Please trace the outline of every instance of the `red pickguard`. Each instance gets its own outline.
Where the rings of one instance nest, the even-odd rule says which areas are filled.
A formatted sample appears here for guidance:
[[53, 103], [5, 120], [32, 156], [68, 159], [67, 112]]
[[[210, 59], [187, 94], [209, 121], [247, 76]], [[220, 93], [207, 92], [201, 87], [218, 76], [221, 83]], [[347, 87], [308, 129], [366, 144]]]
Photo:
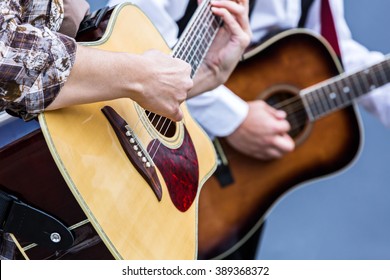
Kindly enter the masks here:
[[171, 149], [161, 144], [159, 140], [155, 139], [149, 144], [148, 149], [149, 154], [154, 155], [153, 161], [161, 173], [167, 186], [171, 200], [177, 209], [183, 212], [187, 211], [190, 207], [195, 199], [198, 190], [199, 176], [198, 160], [193, 143], [186, 129], [185, 128], [183, 144], [177, 149]]

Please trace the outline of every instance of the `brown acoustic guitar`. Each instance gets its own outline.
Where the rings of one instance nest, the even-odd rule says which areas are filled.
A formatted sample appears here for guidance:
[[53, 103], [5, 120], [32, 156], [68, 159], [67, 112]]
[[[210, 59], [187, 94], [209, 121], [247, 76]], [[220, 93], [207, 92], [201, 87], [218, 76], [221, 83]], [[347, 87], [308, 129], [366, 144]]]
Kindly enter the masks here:
[[247, 52], [244, 61], [240, 63], [225, 85], [246, 101], [261, 99], [275, 107], [286, 111], [292, 128], [289, 134], [296, 140], [296, 149], [279, 160], [259, 161], [235, 151], [224, 139], [218, 139], [216, 147], [220, 157], [220, 163], [214, 176], [208, 180], [201, 192], [199, 208], [199, 259], [222, 258], [237, 250], [260, 227], [273, 205], [287, 193], [302, 183], [335, 173], [350, 165], [359, 152], [361, 140], [361, 127], [358, 114], [353, 103], [355, 99], [390, 81], [390, 63], [387, 59], [367, 68], [348, 75], [341, 73], [340, 63], [328, 44], [323, 38], [306, 30], [296, 29], [282, 32]]

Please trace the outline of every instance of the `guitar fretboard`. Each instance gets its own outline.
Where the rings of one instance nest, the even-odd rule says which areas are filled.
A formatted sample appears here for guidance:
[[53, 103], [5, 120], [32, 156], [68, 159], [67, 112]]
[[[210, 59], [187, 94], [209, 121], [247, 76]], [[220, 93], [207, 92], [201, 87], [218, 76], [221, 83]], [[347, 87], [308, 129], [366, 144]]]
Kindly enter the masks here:
[[192, 68], [191, 75], [193, 77], [204, 58], [222, 22], [221, 18], [215, 16], [210, 9], [210, 0], [202, 2], [201, 6], [197, 10], [178, 41], [173, 50], [173, 57], [181, 59], [190, 64]]
[[386, 59], [365, 69], [347, 75], [343, 74], [306, 89], [301, 92], [301, 96], [310, 120], [313, 121], [331, 112], [347, 106], [351, 104], [353, 100], [365, 94], [390, 82], [390, 65], [389, 56]]

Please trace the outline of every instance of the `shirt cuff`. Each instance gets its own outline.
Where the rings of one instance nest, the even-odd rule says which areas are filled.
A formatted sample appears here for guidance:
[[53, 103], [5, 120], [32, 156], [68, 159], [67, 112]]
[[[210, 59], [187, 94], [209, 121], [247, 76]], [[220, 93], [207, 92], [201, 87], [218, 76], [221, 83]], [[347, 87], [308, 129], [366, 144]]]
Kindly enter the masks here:
[[204, 93], [187, 101], [188, 108], [191, 114], [194, 118], [201, 126], [212, 140], [215, 137], [224, 137], [229, 135], [235, 131], [247, 116], [249, 108], [247, 103], [236, 95], [234, 93], [224, 86], [220, 86], [214, 90]]

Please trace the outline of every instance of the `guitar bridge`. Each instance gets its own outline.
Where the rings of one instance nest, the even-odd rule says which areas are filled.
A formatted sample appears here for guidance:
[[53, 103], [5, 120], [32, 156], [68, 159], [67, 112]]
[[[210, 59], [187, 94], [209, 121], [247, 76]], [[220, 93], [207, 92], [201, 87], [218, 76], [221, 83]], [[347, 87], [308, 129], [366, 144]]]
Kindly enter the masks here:
[[154, 168], [151, 158], [149, 157], [147, 152], [142, 148], [142, 145], [140, 145], [138, 140], [132, 129], [131, 130], [130, 126], [126, 125], [125, 127], [127, 130], [125, 134], [126, 134], [131, 145], [133, 145], [133, 149], [134, 151], [141, 160], [145, 168], [149, 168], [153, 167]]
[[143, 149], [133, 131], [123, 118], [110, 106], [106, 106], [101, 109], [104, 114], [109, 121], [113, 129], [116, 134], [121, 145], [125, 153], [133, 165], [137, 170], [142, 177], [146, 180], [152, 189], [156, 196], [160, 202], [162, 198], [162, 188], [159, 180], [157, 175], [155, 167], [152, 161], [147, 152]]

